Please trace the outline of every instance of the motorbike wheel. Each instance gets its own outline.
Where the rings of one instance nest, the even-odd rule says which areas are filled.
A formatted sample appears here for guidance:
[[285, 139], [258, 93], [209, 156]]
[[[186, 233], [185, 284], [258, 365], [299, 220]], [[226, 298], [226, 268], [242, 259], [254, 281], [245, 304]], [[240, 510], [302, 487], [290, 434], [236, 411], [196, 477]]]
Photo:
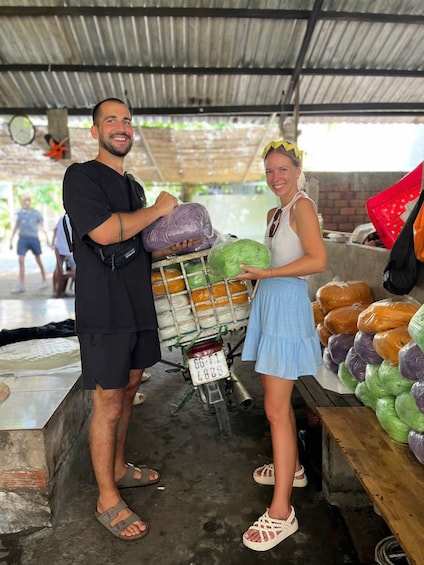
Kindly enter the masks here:
[[226, 384], [225, 380], [221, 380], [199, 386], [199, 390], [200, 396], [205, 405], [208, 409], [212, 409], [215, 413], [217, 419], [220, 432], [222, 437], [227, 438], [231, 435], [231, 427], [227, 405], [227, 397]]
[[232, 432], [231, 425], [229, 417], [228, 410], [225, 400], [219, 402], [214, 404], [215, 412], [219, 427], [220, 432], [222, 437], [226, 438], [230, 437]]

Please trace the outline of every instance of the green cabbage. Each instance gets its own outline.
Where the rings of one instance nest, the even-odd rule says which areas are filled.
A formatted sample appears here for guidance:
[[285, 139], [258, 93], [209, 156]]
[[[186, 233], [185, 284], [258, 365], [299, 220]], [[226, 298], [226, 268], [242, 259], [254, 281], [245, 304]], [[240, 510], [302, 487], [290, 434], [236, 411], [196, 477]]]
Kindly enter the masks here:
[[375, 413], [377, 401], [378, 400], [370, 391], [365, 381], [363, 381], [358, 383], [355, 389], [355, 395], [358, 400], [363, 404], [368, 407], [370, 407]]
[[347, 368], [345, 362], [341, 362], [338, 367], [338, 372], [337, 374], [340, 381], [348, 388], [353, 391], [355, 390], [358, 382], [355, 378], [350, 372]]
[[380, 365], [379, 370], [379, 375], [380, 381], [383, 386], [391, 395], [396, 396], [403, 392], [409, 392], [412, 386], [413, 382], [404, 378], [400, 372], [397, 365], [393, 365], [387, 361], [383, 361]]
[[402, 422], [414, 430], [421, 433], [424, 432], [424, 414], [419, 409], [414, 399], [409, 392], [405, 392], [396, 397], [395, 404], [396, 413]]
[[233, 278], [242, 272], [239, 264], [244, 264], [253, 267], [264, 269], [268, 269], [270, 265], [270, 251], [265, 245], [256, 241], [248, 239], [231, 239], [214, 244], [209, 253], [207, 261], [207, 270], [218, 276], [229, 279]]
[[365, 381], [369, 390], [373, 396], [377, 398], [381, 398], [389, 395], [389, 392], [382, 384], [379, 377], [379, 369], [380, 365], [371, 364], [367, 364], [365, 371]]
[[424, 304], [420, 306], [420, 307], [411, 318], [408, 325], [408, 332], [411, 336], [422, 352], [424, 352]]
[[195, 261], [188, 261], [184, 263], [185, 270], [187, 275], [187, 279], [190, 289], [195, 289], [199, 288], [206, 287], [208, 283], [213, 284], [222, 280], [222, 278], [208, 272], [206, 276], [203, 266], [201, 262], [193, 260]]
[[379, 398], [376, 405], [376, 415], [382, 427], [388, 434], [391, 438], [400, 443], [407, 444], [408, 442], [408, 435], [411, 429], [411, 427], [402, 422], [396, 413], [395, 404], [395, 397], [391, 396], [386, 396], [388, 397]]

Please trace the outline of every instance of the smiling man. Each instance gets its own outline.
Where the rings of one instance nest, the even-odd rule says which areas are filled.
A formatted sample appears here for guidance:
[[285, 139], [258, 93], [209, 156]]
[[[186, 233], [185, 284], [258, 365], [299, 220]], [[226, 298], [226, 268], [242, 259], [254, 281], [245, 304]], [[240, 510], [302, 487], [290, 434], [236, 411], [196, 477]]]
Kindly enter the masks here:
[[[177, 199], [166, 192], [161, 192], [152, 206], [146, 208], [143, 187], [124, 171], [124, 158], [131, 149], [134, 137], [131, 112], [127, 105], [119, 99], [109, 97], [94, 107], [91, 134], [98, 142], [98, 155], [93, 161], [72, 164], [66, 171], [63, 184], [64, 206], [71, 220], [76, 268], [76, 330], [80, 343], [84, 387], [92, 392], [94, 409], [90, 425], [89, 441], [92, 462], [99, 493], [95, 515], [98, 521], [119, 539], [126, 541], [136, 540], [148, 534], [148, 527], [122, 500], [119, 489], [147, 485], [159, 481], [159, 473], [145, 466], [138, 467], [125, 463], [124, 455], [125, 443], [134, 397], [138, 389], [144, 368], [154, 365], [160, 358], [160, 348], [157, 332], [157, 323], [151, 286], [151, 256], [143, 248], [141, 231], [157, 219], [169, 213], [177, 204]], [[113, 269], [100, 259], [93, 246], [100, 248], [106, 253], [109, 245], [127, 241], [136, 238], [132, 260], [121, 268]], [[182, 250], [190, 242], [181, 242], [170, 251]]]

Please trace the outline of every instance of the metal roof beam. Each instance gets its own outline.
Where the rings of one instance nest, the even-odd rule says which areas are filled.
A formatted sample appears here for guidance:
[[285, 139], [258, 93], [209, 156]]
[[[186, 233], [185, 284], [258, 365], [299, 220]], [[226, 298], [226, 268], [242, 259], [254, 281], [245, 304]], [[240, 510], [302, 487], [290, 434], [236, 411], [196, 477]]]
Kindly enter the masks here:
[[[206, 18], [223, 18], [309, 20], [314, 10], [254, 9], [222, 8], [187, 8], [165, 7], [131, 7], [127, 6], [117, 7], [73, 6], [0, 6], [0, 17], [4, 16], [46, 17], [76, 16], [74, 17], [92, 16], [101, 17], [105, 16], [112, 17], [150, 17], [154, 18], [167, 17]], [[331, 20], [360, 21], [416, 25], [422, 25], [424, 21], [424, 14], [414, 15], [395, 13], [352, 12], [342, 11], [321, 11], [319, 15], [320, 19]]]
[[[318, 104], [314, 105], [304, 104], [299, 106], [299, 112], [301, 116], [329, 116], [333, 115], [346, 116], [387, 116], [392, 115], [419, 116], [424, 115], [424, 103], [362, 103], [360, 104]], [[177, 115], [198, 116], [218, 115], [227, 116], [258, 116], [272, 114], [280, 115], [281, 109], [280, 105], [258, 105], [236, 106], [231, 105], [227, 106], [165, 107], [133, 107], [134, 116], [150, 115], [161, 116]], [[21, 113], [44, 116], [50, 108], [44, 107], [0, 107], [0, 115], [6, 116]], [[83, 107], [79, 108], [67, 108], [68, 115], [77, 116], [91, 115], [92, 108]], [[294, 105], [288, 105], [286, 109], [289, 113], [294, 111]]]
[[319, 19], [332, 20], [355, 21], [377, 23], [387, 23], [415, 25], [422, 25], [424, 22], [424, 14], [411, 15], [407, 14], [391, 13], [354, 12], [336, 11], [322, 11]]
[[149, 17], [156, 18], [160, 17], [221, 18], [274, 19], [309, 19], [310, 10], [259, 9], [215, 8], [188, 8], [166, 7], [132, 7], [126, 6], [118, 7], [84, 6], [56, 6], [52, 7], [26, 6], [0, 6], [0, 16], [26, 16], [30, 17], [93, 16], [101, 17], [105, 16], [114, 17]]
[[[111, 73], [132, 74], [177, 75], [234, 75], [281, 76], [289, 76], [295, 73], [295, 69], [291, 67], [272, 68], [246, 67], [176, 67], [154, 66], [86, 65], [60, 64], [0, 64], [0, 73], [20, 72], [25, 73], [47, 72], [52, 73], [92, 73], [107, 74]], [[312, 76], [316, 75], [329, 76], [367, 76], [424, 78], [424, 70], [400, 69], [367, 69], [360, 68], [354, 69], [338, 68], [303, 68], [301, 72], [302, 76]]]
[[307, 26], [300, 50], [299, 51], [291, 80], [287, 92], [283, 93], [282, 104], [282, 110], [284, 110], [286, 105], [290, 103], [294, 92], [297, 86], [302, 69], [307, 50], [309, 46], [318, 20], [321, 12], [322, 5], [324, 0], [315, 0], [313, 8]]

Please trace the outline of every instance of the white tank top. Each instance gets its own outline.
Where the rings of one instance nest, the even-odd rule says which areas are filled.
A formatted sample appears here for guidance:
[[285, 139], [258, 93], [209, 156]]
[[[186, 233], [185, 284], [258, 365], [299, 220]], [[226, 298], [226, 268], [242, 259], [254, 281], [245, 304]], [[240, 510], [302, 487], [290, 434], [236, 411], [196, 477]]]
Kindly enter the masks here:
[[[299, 237], [294, 231], [290, 225], [290, 210], [300, 198], [307, 198], [311, 200], [304, 191], [299, 191], [286, 206], [277, 208], [267, 227], [265, 238], [265, 244], [271, 252], [271, 268], [276, 268], [280, 266], [288, 264], [298, 259], [304, 255], [304, 251]], [[278, 209], [281, 209], [281, 214], [279, 224], [273, 236], [269, 238], [270, 229]], [[307, 278], [307, 275], [296, 278]]]

